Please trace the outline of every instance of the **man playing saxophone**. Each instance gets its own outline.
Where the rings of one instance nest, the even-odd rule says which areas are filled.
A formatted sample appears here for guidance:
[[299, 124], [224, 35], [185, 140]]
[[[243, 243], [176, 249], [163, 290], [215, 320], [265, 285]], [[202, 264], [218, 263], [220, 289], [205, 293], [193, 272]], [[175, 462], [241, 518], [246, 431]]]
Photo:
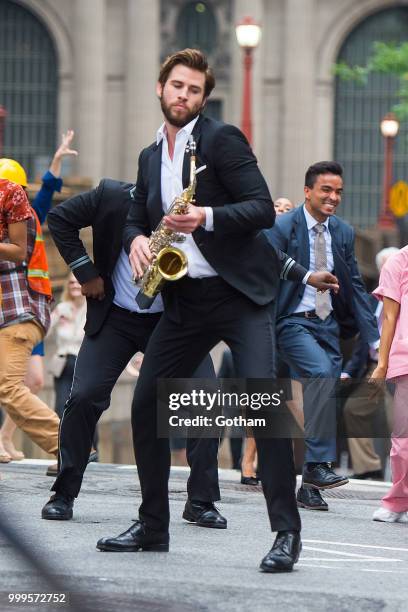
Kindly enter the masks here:
[[[149, 247], [152, 257], [149, 265], [145, 270], [140, 283], [140, 290], [135, 300], [141, 308], [148, 308], [153, 303], [156, 296], [162, 288], [165, 282], [178, 280], [186, 274], [188, 264], [187, 259], [183, 251], [171, 244], [175, 242], [181, 242], [185, 241], [185, 236], [168, 228], [164, 217], [149, 238]], [[166, 216], [188, 214], [189, 206], [195, 202], [194, 198], [197, 180], [196, 176], [198, 172], [196, 168], [196, 143], [190, 134], [186, 150], [190, 153], [190, 181], [188, 186], [182, 191], [181, 195], [175, 197], [168, 211]], [[204, 165], [200, 170], [205, 169]]]
[[[223, 339], [231, 349], [238, 378], [274, 378], [274, 304], [280, 277], [302, 282], [306, 277], [306, 270], [272, 248], [261, 230], [273, 226], [275, 213], [269, 192], [247, 140], [236, 127], [212, 120], [201, 113], [216, 82], [204, 56], [199, 50], [185, 49], [167, 58], [160, 70], [157, 91], [165, 121], [157, 133], [156, 142], [140, 153], [137, 182], [124, 233], [124, 242], [135, 276], [141, 278], [152, 259], [148, 237], [163, 217], [168, 229], [185, 235], [185, 241], [179, 245], [188, 259], [188, 274], [179, 280], [165, 284], [163, 295], [165, 312], [152, 335], [145, 354], [132, 406], [132, 424], [142, 496], [138, 521], [118, 537], [101, 538], [96, 547], [104, 551], [169, 550], [169, 513], [168, 484], [170, 457], [168, 440], [157, 437], [156, 378], [189, 377], [208, 351]], [[300, 520], [295, 497], [295, 474], [290, 440], [257, 437], [260, 473], [272, 530], [278, 532], [274, 546], [261, 562], [262, 571], [291, 571], [300, 554]], [[187, 213], [179, 215], [167, 214], [174, 197], [182, 192], [189, 179], [189, 159], [184, 150], [191, 134], [197, 144], [197, 165], [207, 167], [197, 178], [196, 205], [189, 205]], [[192, 522], [203, 509], [187, 503], [183, 516]], [[335, 277], [326, 274], [324, 278], [330, 283], [336, 283]], [[318, 288], [333, 288], [330, 284], [317, 284]], [[315, 282], [316, 277], [310, 276], [308, 282]]]

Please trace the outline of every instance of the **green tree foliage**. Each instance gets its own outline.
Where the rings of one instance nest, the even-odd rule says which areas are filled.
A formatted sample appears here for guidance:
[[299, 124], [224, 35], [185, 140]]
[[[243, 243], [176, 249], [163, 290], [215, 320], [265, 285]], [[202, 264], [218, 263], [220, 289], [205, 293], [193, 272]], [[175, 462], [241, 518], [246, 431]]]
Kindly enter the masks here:
[[399, 87], [396, 93], [400, 101], [392, 109], [401, 121], [408, 118], [408, 42], [398, 44], [394, 43], [374, 42], [372, 52], [367, 61], [366, 66], [351, 66], [344, 62], [340, 62], [334, 65], [333, 69], [333, 73], [343, 80], [354, 81], [362, 85], [366, 85], [369, 74], [374, 73], [383, 73], [393, 75], [397, 77], [399, 81]]

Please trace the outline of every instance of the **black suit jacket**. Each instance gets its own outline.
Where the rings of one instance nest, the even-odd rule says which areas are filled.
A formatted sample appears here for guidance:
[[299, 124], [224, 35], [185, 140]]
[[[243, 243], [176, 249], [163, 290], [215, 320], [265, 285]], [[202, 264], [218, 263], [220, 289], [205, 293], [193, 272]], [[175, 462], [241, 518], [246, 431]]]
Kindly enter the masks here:
[[[198, 205], [214, 208], [214, 231], [207, 231], [201, 227], [195, 230], [192, 235], [198, 248], [209, 263], [224, 280], [258, 304], [266, 304], [275, 298], [278, 289], [280, 274], [283, 268], [289, 273], [284, 277], [300, 282], [307, 270], [291, 261], [291, 266], [284, 266], [289, 258], [272, 247], [261, 230], [273, 226], [275, 213], [268, 187], [259, 170], [256, 159], [245, 137], [237, 128], [200, 115], [192, 133], [197, 144], [197, 166], [206, 165], [206, 169], [197, 176], [196, 200]], [[162, 144], [154, 143], [140, 153], [137, 181], [124, 233], [124, 247], [129, 252], [132, 241], [138, 235], [149, 235], [158, 225], [163, 215], [161, 191], [161, 168]], [[162, 293], [167, 307], [172, 304], [171, 293], [176, 291], [177, 283], [167, 283]], [[184, 156], [183, 177], [183, 186], [187, 187], [189, 180], [189, 154]]]
[[[105, 287], [105, 298], [101, 301], [93, 299], [87, 299], [87, 317], [85, 327], [85, 334], [90, 335], [96, 334], [101, 328], [112, 303], [114, 292], [111, 277], [114, 268], [122, 248], [122, 235], [131, 200], [129, 192], [131, 184], [104, 178], [95, 189], [71, 198], [67, 200], [50, 211], [47, 218], [49, 228], [52, 236], [61, 255], [81, 284], [99, 276], [104, 279]], [[93, 261], [91, 260], [79, 235], [80, 229], [91, 226], [93, 231]]]

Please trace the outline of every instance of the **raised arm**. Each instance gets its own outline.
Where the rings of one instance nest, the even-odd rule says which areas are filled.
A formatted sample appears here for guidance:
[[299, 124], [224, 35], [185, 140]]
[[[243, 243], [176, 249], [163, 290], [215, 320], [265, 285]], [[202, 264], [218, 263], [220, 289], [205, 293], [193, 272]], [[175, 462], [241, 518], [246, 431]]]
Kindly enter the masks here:
[[71, 143], [74, 136], [74, 130], [70, 130], [62, 134], [62, 140], [60, 145], [55, 153], [48, 171], [42, 176], [42, 186], [32, 202], [32, 206], [37, 214], [41, 224], [43, 224], [52, 205], [52, 198], [55, 191], [61, 192], [63, 182], [60, 177], [61, 171], [61, 165], [63, 157], [68, 156], [74, 156], [78, 155], [77, 151], [70, 148]]
[[62, 161], [63, 157], [68, 156], [77, 156], [78, 152], [71, 148], [72, 141], [74, 137], [74, 130], [68, 130], [64, 134], [63, 132], [60, 146], [58, 148], [55, 153], [48, 171], [56, 178], [60, 177], [61, 173], [61, 169]]

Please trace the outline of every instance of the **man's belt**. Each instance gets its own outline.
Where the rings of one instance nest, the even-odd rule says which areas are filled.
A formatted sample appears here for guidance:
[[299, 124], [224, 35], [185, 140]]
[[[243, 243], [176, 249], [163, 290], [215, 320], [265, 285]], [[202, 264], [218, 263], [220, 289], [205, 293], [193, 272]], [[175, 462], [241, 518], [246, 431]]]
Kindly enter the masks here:
[[311, 310], [307, 311], [297, 312], [291, 314], [290, 316], [294, 317], [294, 316], [298, 317], [302, 317], [307, 319], [311, 319], [318, 318], [318, 315], [317, 315], [315, 310]]

